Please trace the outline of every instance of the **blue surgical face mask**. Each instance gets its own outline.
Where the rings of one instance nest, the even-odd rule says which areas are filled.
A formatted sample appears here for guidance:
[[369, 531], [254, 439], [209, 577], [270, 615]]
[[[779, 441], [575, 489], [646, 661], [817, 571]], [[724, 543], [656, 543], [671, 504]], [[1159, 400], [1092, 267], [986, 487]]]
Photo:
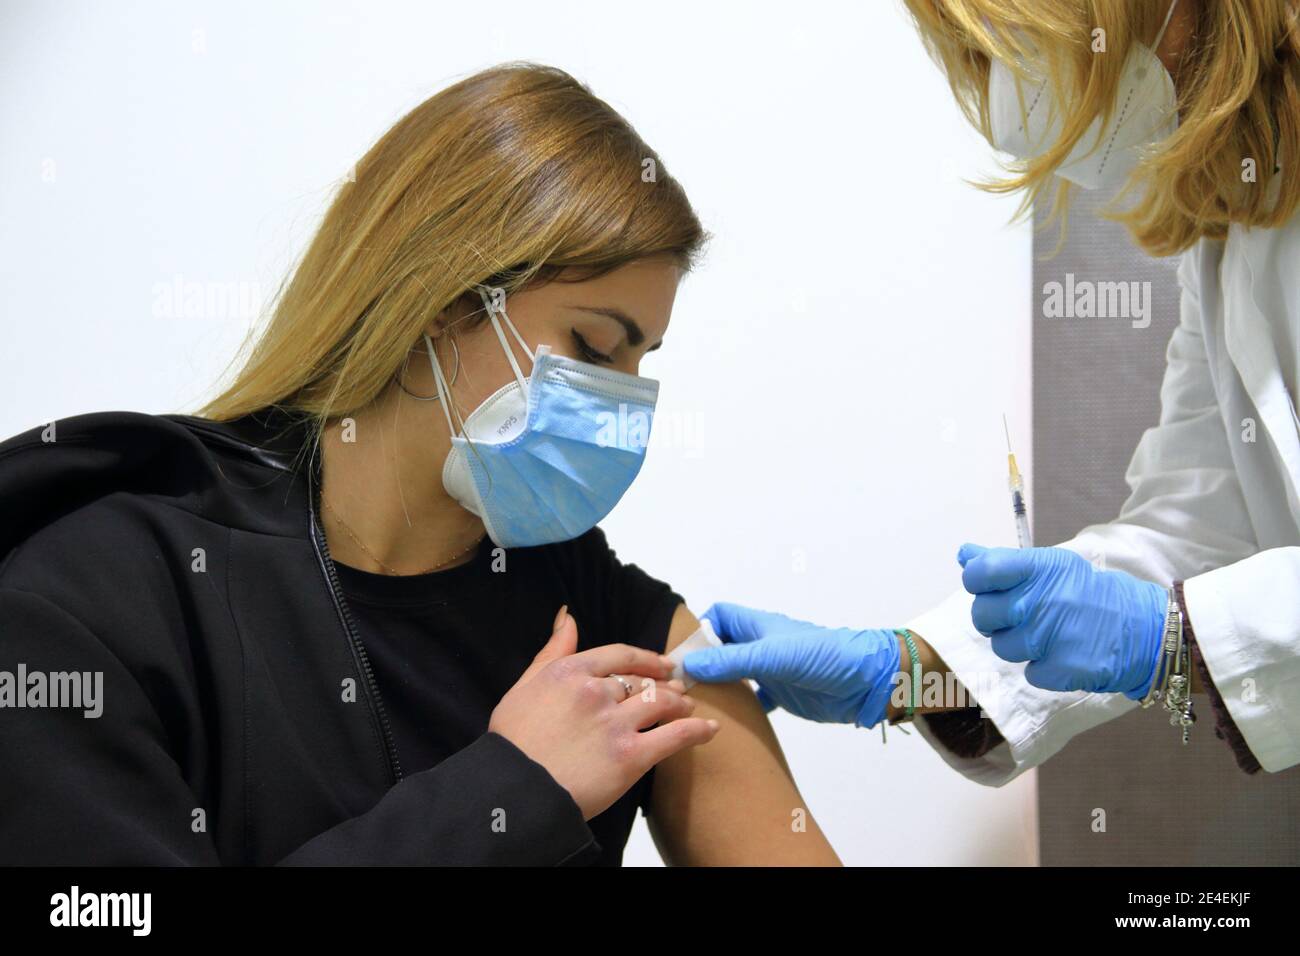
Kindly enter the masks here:
[[[424, 336], [439, 397], [450, 430], [452, 447], [443, 469], [443, 487], [464, 507], [481, 518], [493, 543], [504, 548], [536, 546], [573, 539], [590, 530], [611, 511], [637, 476], [644, 458], [658, 393], [658, 382], [553, 354], [545, 344], [532, 351], [487, 289], [479, 288], [489, 319], [516, 378], [501, 388], [464, 419], [459, 436], [449, 412], [450, 390], [428, 336]], [[507, 329], [532, 360], [530, 375], [525, 377], [503, 330]]]

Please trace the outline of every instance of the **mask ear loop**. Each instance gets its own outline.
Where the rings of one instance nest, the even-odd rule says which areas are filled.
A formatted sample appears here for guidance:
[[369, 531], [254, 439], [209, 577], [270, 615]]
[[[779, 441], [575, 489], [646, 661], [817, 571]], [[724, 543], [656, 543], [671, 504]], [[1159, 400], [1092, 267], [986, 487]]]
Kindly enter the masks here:
[[449, 428], [449, 433], [453, 438], [457, 432], [451, 417], [449, 408], [450, 400], [450, 392], [434, 350], [431, 339], [426, 332], [423, 336], [434, 377], [438, 398]]
[[[428, 335], [424, 334], [424, 338], [434, 376], [439, 402], [448, 423], [449, 434], [452, 439], [456, 438], [457, 430], [452, 420], [449, 409], [451, 403], [450, 386], [446, 381], [435, 353], [431, 340]], [[491, 495], [492, 477], [484, 464], [489, 484], [485, 495]], [[465, 436], [466, 441], [472, 453], [482, 460], [472, 442]], [[457, 417], [461, 422], [460, 432], [464, 435], [464, 420], [457, 409]]]
[[1151, 47], [1153, 55], [1158, 48], [1162, 39], [1171, 20], [1174, 10], [1177, 5], [1178, 0], [1172, 0], [1161, 27]]
[[476, 288], [488, 313], [491, 324], [525, 396], [528, 396], [528, 382], [522, 371], [504, 334], [498, 316], [505, 323], [525, 354], [529, 355], [530, 365], [535, 364], [533, 352], [509, 319], [504, 309], [493, 304], [490, 293], [486, 287], [478, 286]]

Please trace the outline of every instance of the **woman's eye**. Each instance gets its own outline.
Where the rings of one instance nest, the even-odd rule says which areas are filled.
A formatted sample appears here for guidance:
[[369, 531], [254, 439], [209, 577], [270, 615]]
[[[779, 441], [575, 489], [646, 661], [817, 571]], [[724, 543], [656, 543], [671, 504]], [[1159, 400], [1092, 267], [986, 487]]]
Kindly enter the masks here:
[[571, 334], [580, 353], [585, 359], [594, 362], [608, 364], [613, 362], [612, 356], [600, 352], [591, 347], [582, 335], [576, 330], [571, 330]]

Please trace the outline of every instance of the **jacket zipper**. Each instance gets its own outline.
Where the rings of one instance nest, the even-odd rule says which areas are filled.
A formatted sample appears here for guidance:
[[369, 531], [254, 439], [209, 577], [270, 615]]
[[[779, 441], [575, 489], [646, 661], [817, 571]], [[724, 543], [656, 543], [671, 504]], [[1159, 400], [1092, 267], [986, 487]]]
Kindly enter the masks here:
[[309, 516], [310, 530], [319, 563], [327, 578], [336, 608], [344, 622], [346, 635], [355, 661], [365, 680], [372, 717], [377, 725], [382, 739], [381, 750], [393, 784], [399, 783], [403, 776], [385, 707], [366, 649], [354, 622], [341, 588], [334, 563], [330, 556], [327, 541], [316, 519], [319, 490], [315, 481], [310, 481], [309, 504]]

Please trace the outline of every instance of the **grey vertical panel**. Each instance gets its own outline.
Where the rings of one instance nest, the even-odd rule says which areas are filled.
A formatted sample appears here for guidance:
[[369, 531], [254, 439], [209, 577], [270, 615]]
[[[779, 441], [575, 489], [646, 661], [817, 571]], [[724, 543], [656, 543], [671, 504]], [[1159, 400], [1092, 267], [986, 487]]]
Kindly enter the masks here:
[[[1097, 199], [1084, 192], [1073, 206], [1066, 243], [1055, 258], [1043, 259], [1058, 240], [1055, 227], [1036, 234], [1034, 276], [1036, 313], [1033, 326], [1034, 476], [1033, 531], [1040, 545], [1066, 540], [1088, 524], [1114, 519], [1129, 491], [1122, 477], [1142, 431], [1157, 422], [1165, 346], [1178, 320], [1177, 259], [1154, 260], [1136, 250], [1122, 227], [1096, 217]], [[1038, 772], [1041, 862], [1045, 865], [1083, 864], [1214, 865], [1294, 864], [1300, 862], [1300, 771], [1249, 776], [1239, 772], [1226, 744], [1214, 737], [1207, 699], [1195, 699], [1199, 718], [1188, 747], [1179, 744], [1177, 731], [1153, 709], [1129, 714], [1079, 737]], [[1077, 281], [1150, 281], [1154, 305], [1151, 327], [1137, 330], [1125, 319], [1047, 319], [1042, 312], [1044, 286], [1069, 274]], [[1106, 832], [1093, 832], [1094, 810], [1105, 810]]]

